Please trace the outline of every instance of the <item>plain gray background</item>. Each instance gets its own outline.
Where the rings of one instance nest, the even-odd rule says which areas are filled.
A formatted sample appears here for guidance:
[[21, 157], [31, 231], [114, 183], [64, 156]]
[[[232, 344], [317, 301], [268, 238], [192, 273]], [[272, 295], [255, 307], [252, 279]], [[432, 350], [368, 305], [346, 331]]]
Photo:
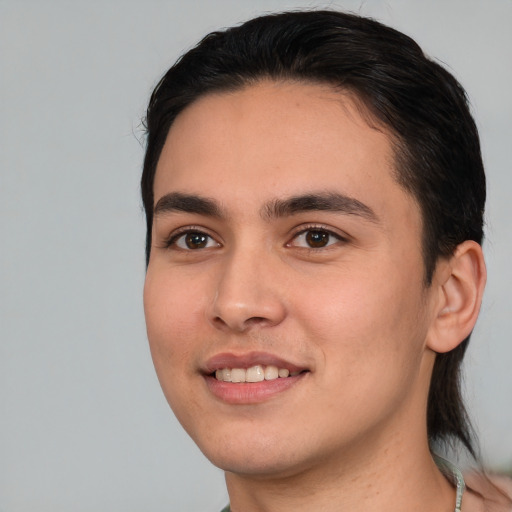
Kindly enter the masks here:
[[489, 182], [487, 255], [489, 281], [483, 309], [467, 359], [467, 394], [481, 437], [486, 461], [494, 467], [512, 464], [512, 323], [510, 305], [512, 238], [511, 222], [512, 60], [512, 0], [411, 0], [314, 2], [221, 0], [211, 1], [58, 1], [0, 0], [0, 287], [0, 512], [163, 511], [218, 512], [226, 500], [222, 473], [210, 465], [181, 430], [165, 402], [153, 370], [146, 341], [142, 307], [144, 224], [138, 187], [143, 152], [141, 118], [152, 87], [181, 52], [189, 48], [206, 32], [236, 23], [262, 12], [302, 6], [331, 6], [368, 14], [415, 37], [428, 53], [445, 63], [467, 88], [480, 129]]

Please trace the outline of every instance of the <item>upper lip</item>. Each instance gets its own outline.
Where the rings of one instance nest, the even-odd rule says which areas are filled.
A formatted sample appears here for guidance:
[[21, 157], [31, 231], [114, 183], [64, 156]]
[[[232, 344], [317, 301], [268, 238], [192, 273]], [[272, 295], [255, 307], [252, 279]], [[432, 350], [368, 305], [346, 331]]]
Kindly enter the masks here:
[[288, 370], [292, 373], [307, 370], [305, 366], [299, 366], [288, 361], [278, 356], [269, 353], [261, 352], [251, 352], [239, 354], [228, 352], [224, 352], [215, 355], [207, 360], [202, 370], [206, 374], [210, 374], [219, 369], [228, 368], [249, 368], [256, 365], [260, 365], [267, 366], [271, 365]]

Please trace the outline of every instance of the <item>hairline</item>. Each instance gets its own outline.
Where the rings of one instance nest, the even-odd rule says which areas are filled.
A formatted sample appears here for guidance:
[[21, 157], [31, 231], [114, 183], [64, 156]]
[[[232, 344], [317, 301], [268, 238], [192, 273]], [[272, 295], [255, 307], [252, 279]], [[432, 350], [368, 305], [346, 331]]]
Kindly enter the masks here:
[[[420, 234], [422, 257], [424, 265], [424, 284], [427, 289], [431, 284], [435, 265], [431, 269], [428, 260], [428, 244], [432, 243], [426, 231], [425, 215], [427, 214], [417, 196], [404, 178], [404, 167], [409, 159], [407, 152], [407, 143], [396, 131], [393, 127], [380, 119], [372, 110], [362, 92], [355, 87], [347, 85], [340, 85], [326, 79], [300, 76], [287, 72], [274, 76], [269, 73], [265, 73], [255, 77], [241, 77], [238, 83], [220, 84], [210, 90], [202, 91], [191, 101], [184, 106], [175, 116], [170, 123], [162, 145], [158, 152], [158, 157], [155, 163], [152, 181], [153, 199], [151, 218], [153, 225], [153, 212], [155, 204], [154, 191], [154, 185], [159, 162], [166, 142], [171, 130], [177, 119], [193, 105], [205, 98], [237, 93], [266, 82], [270, 84], [281, 84], [314, 85], [326, 88], [337, 94], [344, 95], [352, 104], [368, 127], [385, 135], [389, 141], [392, 157], [390, 164], [393, 179], [414, 202], [420, 213]], [[438, 255], [435, 264], [439, 259], [442, 255]], [[339, 104], [344, 107], [343, 103]]]

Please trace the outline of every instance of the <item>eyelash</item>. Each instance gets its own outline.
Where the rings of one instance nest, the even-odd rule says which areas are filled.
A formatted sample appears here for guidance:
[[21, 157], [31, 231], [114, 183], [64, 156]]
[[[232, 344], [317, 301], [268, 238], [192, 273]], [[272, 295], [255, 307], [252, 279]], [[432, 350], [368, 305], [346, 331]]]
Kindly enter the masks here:
[[177, 243], [179, 239], [188, 235], [194, 235], [192, 234], [202, 235], [214, 241], [219, 245], [220, 245], [215, 239], [215, 238], [208, 233], [204, 228], [193, 226], [186, 226], [188, 227], [181, 228], [178, 232], [172, 233], [170, 237], [165, 241], [165, 248], [172, 248], [173, 246], [179, 250], [188, 251], [192, 251], [195, 249], [186, 249], [178, 246]]
[[297, 240], [300, 235], [305, 235], [309, 232], [315, 232], [322, 233], [329, 236], [329, 238], [333, 238], [337, 241], [332, 243], [331, 244], [330, 239], [327, 245], [320, 247], [313, 247], [309, 246], [305, 247], [300, 247], [298, 248], [314, 252], [323, 250], [333, 245], [337, 242], [347, 242], [348, 238], [322, 225], [313, 224], [311, 225], [301, 226], [293, 235], [290, 242], [287, 243], [286, 246], [293, 246], [293, 241]]
[[[325, 249], [336, 243], [329, 240], [328, 241], [327, 245], [317, 247], [307, 246], [301, 247], [292, 243], [295, 241], [302, 235], [313, 232], [321, 233], [326, 235], [330, 238], [334, 238], [338, 242], [348, 242], [347, 238], [321, 225], [311, 224], [313, 225], [301, 226], [293, 235], [290, 241], [285, 244], [286, 247], [291, 247], [295, 246], [298, 248], [315, 252]], [[215, 238], [202, 228], [194, 226], [189, 226], [181, 229], [177, 232], [173, 233], [165, 242], [165, 248], [175, 248], [186, 252], [204, 249], [209, 247], [189, 248], [180, 247], [176, 244], [181, 238], [190, 235], [196, 235], [203, 236], [211, 241], [206, 242], [208, 245], [213, 240], [219, 247], [221, 244], [215, 240]]]

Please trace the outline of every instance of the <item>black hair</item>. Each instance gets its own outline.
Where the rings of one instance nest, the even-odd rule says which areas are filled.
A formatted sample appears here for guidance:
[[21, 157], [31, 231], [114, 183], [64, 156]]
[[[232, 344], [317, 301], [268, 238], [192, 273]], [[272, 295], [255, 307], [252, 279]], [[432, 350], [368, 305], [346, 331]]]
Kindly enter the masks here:
[[[425, 285], [429, 287], [438, 259], [451, 255], [459, 244], [468, 239], [482, 243], [486, 187], [477, 129], [470, 113], [464, 89], [448, 71], [425, 55], [413, 39], [372, 19], [335, 11], [318, 10], [272, 14], [256, 18], [235, 27], [209, 34], [197, 46], [186, 53], [172, 66], [157, 85], [150, 99], [146, 117], [147, 145], [141, 184], [147, 223], [146, 257], [149, 262], [153, 216], [153, 185], [157, 164], [169, 130], [177, 115], [197, 99], [210, 93], [233, 91], [267, 79], [278, 81], [288, 80], [329, 85], [338, 90], [352, 94], [367, 114], [368, 122], [390, 134], [394, 146], [396, 178], [398, 183], [414, 197], [421, 211], [423, 224], [422, 247], [425, 266]], [[436, 355], [428, 401], [427, 428], [430, 443], [459, 441], [475, 456], [473, 435], [460, 390], [460, 367], [470, 336], [451, 352]]]

